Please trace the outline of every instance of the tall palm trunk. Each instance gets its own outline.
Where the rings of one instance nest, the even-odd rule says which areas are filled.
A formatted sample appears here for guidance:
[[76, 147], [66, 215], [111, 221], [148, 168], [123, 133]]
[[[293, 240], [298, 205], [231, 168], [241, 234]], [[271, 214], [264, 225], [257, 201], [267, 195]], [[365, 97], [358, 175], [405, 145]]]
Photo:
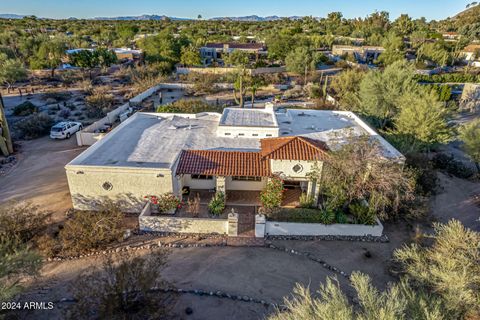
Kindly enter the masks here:
[[0, 148], [2, 152], [6, 156], [7, 156], [11, 153], [13, 153], [13, 146], [10, 133], [4, 109], [4, 105], [2, 97], [0, 93], [0, 123], [1, 127], [0, 144]]

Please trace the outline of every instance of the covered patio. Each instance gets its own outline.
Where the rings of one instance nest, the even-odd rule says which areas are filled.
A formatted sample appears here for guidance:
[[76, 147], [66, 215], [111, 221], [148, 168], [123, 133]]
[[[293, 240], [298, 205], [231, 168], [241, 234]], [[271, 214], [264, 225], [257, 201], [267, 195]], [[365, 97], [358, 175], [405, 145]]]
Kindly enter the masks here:
[[[258, 207], [262, 206], [260, 199], [260, 191], [226, 190], [226, 206], [249, 206]], [[299, 199], [302, 193], [301, 189], [297, 188], [291, 189], [285, 189], [284, 195], [281, 207], [298, 207], [300, 204]], [[209, 190], [198, 190], [194, 189], [190, 191], [189, 195], [184, 195], [183, 200], [185, 202], [190, 198], [194, 198], [197, 193], [200, 197], [200, 205], [208, 205], [215, 193]]]

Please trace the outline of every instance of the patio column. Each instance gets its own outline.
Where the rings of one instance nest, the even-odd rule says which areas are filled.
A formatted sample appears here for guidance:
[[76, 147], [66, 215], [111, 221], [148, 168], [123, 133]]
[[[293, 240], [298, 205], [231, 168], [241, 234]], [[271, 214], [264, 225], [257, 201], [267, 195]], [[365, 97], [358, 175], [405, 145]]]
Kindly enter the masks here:
[[318, 180], [315, 181], [314, 194], [314, 203], [317, 204], [318, 204], [320, 191], [320, 181]]
[[223, 176], [217, 176], [216, 179], [216, 191], [219, 192], [223, 192], [225, 195], [226, 191], [226, 181], [225, 183], [226, 178]]
[[310, 180], [308, 181], [307, 190], [307, 195], [308, 197], [312, 197], [314, 196], [313, 192], [314, 194], [314, 189], [315, 183]]

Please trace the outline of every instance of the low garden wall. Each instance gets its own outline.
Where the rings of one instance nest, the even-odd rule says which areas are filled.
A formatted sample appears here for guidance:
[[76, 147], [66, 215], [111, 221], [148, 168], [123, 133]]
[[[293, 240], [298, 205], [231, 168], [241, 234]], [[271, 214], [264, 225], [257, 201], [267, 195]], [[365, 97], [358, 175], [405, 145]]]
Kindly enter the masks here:
[[[334, 224], [328, 225], [313, 223], [299, 223], [283, 222], [267, 221], [265, 224], [265, 235], [274, 236], [353, 236], [369, 236], [380, 237], [383, 233], [383, 226], [380, 221], [376, 218], [377, 224], [372, 226], [368, 225], [348, 224]], [[257, 238], [260, 234], [256, 232]]]
[[161, 216], [152, 216], [151, 211], [150, 204], [147, 204], [139, 216], [139, 227], [141, 231], [156, 232], [164, 232], [187, 233], [192, 234], [196, 233], [207, 234], [228, 234], [228, 219], [214, 219], [192, 218]]
[[86, 146], [93, 145], [97, 141], [104, 137], [106, 133], [95, 133], [99, 129], [104, 128], [107, 123], [114, 123], [118, 119], [120, 115], [128, 110], [132, 106], [139, 105], [145, 100], [159, 91], [163, 89], [181, 89], [183, 90], [189, 86], [184, 84], [170, 83], [163, 83], [149, 89], [130, 99], [128, 103], [122, 105], [115, 109], [111, 111], [103, 118], [84, 128], [83, 130], [76, 133], [77, 143], [78, 146]]

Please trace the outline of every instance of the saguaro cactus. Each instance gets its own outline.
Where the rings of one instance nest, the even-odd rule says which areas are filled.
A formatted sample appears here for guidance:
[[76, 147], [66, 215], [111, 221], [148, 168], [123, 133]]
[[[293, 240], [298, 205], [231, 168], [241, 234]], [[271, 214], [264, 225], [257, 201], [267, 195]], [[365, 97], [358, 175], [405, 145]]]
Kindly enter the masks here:
[[13, 153], [13, 146], [10, 133], [4, 109], [4, 105], [2, 97], [0, 93], [0, 151], [6, 156], [7, 156], [12, 153]]

